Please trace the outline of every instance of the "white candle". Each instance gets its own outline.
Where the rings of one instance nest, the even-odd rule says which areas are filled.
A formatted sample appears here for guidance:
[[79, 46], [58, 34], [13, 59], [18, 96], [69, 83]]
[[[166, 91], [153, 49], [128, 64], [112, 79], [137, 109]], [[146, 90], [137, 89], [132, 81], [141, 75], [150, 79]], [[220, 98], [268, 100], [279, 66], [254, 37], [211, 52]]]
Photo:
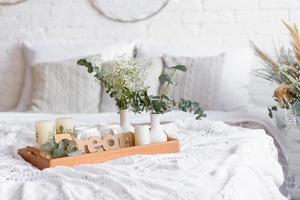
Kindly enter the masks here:
[[56, 128], [56, 134], [73, 134], [74, 132], [74, 123], [72, 119], [70, 118], [59, 118], [55, 120]]
[[52, 121], [48, 120], [44, 121], [40, 121], [36, 122], [35, 126], [36, 132], [36, 137], [37, 147], [39, 147], [44, 144], [50, 139], [53, 139], [55, 134], [54, 125]]
[[139, 126], [135, 126], [134, 130], [135, 132], [135, 144], [136, 146], [150, 144], [150, 143], [149, 126], [145, 125], [141, 125]]

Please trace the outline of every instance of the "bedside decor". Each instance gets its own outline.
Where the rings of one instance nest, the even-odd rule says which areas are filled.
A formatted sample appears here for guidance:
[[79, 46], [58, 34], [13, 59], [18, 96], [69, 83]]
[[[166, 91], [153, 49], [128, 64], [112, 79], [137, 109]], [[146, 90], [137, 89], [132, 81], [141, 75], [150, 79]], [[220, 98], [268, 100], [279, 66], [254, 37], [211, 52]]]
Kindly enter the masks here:
[[74, 132], [74, 123], [72, 119], [70, 118], [59, 118], [55, 120], [56, 128], [56, 134], [73, 134]]
[[[63, 139], [57, 143], [56, 142], [54, 139], [50, 140], [46, 143], [41, 146], [41, 155], [46, 158], [58, 158], [67, 156], [71, 156], [80, 155], [82, 152], [79, 150], [78, 146], [74, 140], [64, 139]], [[66, 134], [65, 134], [63, 135], [68, 135]]]
[[182, 65], [171, 66], [169, 71], [160, 75], [159, 80], [163, 85], [158, 96], [148, 94], [149, 87], [145, 87], [145, 73], [143, 67], [135, 60], [126, 58], [123, 56], [106, 63], [101, 63], [98, 58], [90, 57], [78, 60], [78, 64], [86, 67], [89, 73], [95, 73], [94, 77], [96, 77], [105, 88], [107, 93], [115, 99], [116, 103], [120, 110], [120, 124], [124, 132], [132, 132], [132, 126], [127, 122], [126, 111], [130, 106], [133, 112], [138, 113], [145, 111], [151, 113], [151, 124], [152, 126], [150, 132], [152, 143], [167, 142], [167, 137], [163, 130], [160, 127], [159, 114], [163, 114], [170, 111], [175, 107], [185, 112], [192, 112], [196, 115], [196, 119], [199, 120], [206, 116], [199, 103], [194, 101], [188, 100], [181, 98], [178, 104], [175, 99], [166, 95], [171, 86], [176, 84], [173, 79], [177, 71], [186, 72], [187, 68]]
[[135, 93], [142, 90], [146, 90], [145, 81], [145, 73], [142, 66], [135, 60], [124, 56], [120, 56], [108, 62], [102, 63], [99, 57], [90, 57], [83, 59], [77, 60], [79, 65], [87, 67], [88, 73], [95, 73], [95, 77], [103, 86], [108, 94], [115, 100], [118, 107], [120, 111], [120, 125], [124, 132], [133, 132], [134, 128], [130, 124], [127, 119], [127, 110], [130, 106], [132, 102]]
[[134, 99], [131, 106], [133, 109], [133, 111], [139, 113], [145, 111], [150, 112], [151, 126], [150, 134], [151, 142], [154, 143], [164, 142], [167, 141], [167, 137], [164, 131], [161, 129], [159, 117], [160, 115], [170, 111], [175, 107], [184, 112], [192, 112], [196, 115], [196, 119], [199, 120], [206, 116], [199, 103], [190, 100], [182, 99], [178, 102], [172, 97], [167, 96], [167, 93], [170, 87], [176, 85], [173, 79], [177, 71], [186, 73], [187, 69], [184, 65], [177, 65], [170, 68], [169, 73], [164, 73], [160, 75], [159, 79], [162, 84], [161, 90], [159, 96], [149, 95], [147, 90], [138, 91], [135, 95]]
[[41, 147], [44, 144], [49, 140], [54, 139], [55, 131], [53, 122], [49, 120], [44, 120], [46, 121], [40, 121], [36, 122], [35, 126], [36, 132], [36, 139], [37, 147]]
[[[179, 151], [179, 141], [168, 137], [166, 142], [158, 144], [150, 144], [149, 131], [149, 126], [138, 126], [135, 128], [136, 134], [129, 132], [122, 134], [118, 134], [114, 135], [109, 133], [104, 136], [96, 135], [91, 135], [85, 138], [78, 138], [75, 134], [66, 133], [54, 134], [54, 127], [53, 122], [49, 120], [50, 121], [40, 121], [36, 122], [36, 129], [38, 141], [37, 140], [38, 147], [27, 147], [19, 150], [18, 152], [24, 159], [40, 169], [61, 165], [68, 166], [72, 166], [77, 164], [90, 163], [96, 163], [114, 159], [125, 156], [137, 154], [175, 153]], [[87, 127], [82, 127], [75, 132], [87, 130]], [[99, 134], [99, 131], [98, 131], [93, 134]], [[93, 132], [92, 129], [89, 134]]]
[[127, 115], [128, 111], [127, 109], [125, 110], [121, 110], [119, 111], [120, 121], [120, 125], [124, 133], [125, 132], [131, 132], [129, 131], [133, 132], [134, 129], [132, 125], [129, 123]]
[[269, 81], [276, 84], [278, 86], [274, 92], [274, 98], [278, 105], [268, 108], [270, 117], [273, 118], [273, 111], [277, 111], [279, 107], [280, 108], [289, 110], [295, 118], [296, 123], [298, 123], [297, 117], [300, 115], [300, 38], [299, 31], [295, 24], [291, 26], [284, 22], [283, 22], [290, 34], [291, 39], [292, 49], [286, 49], [283, 47], [278, 51], [276, 49], [276, 58], [274, 59], [268, 55], [260, 49], [252, 42], [251, 45], [254, 50], [256, 54], [263, 62], [264, 68], [256, 71], [256, 75]]
[[163, 130], [162, 129], [160, 123], [160, 114], [151, 113], [150, 116], [151, 126], [150, 133], [151, 143], [158, 143], [167, 141], [167, 136]]
[[135, 144], [136, 146], [150, 144], [150, 140], [149, 127], [148, 125], [137, 125], [139, 126], [135, 126]]

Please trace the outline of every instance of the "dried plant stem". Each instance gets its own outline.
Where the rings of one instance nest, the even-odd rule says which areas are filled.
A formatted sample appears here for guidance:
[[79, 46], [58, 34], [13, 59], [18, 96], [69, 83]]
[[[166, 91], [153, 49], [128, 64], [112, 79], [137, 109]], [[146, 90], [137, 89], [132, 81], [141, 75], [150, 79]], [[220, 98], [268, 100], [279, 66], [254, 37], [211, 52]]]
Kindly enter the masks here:
[[284, 20], [283, 22], [285, 26], [286, 26], [289, 31], [290, 35], [292, 39], [292, 44], [294, 48], [294, 52], [296, 57], [299, 62], [300, 62], [300, 38], [299, 31], [296, 25], [294, 23], [293, 26], [288, 25]]

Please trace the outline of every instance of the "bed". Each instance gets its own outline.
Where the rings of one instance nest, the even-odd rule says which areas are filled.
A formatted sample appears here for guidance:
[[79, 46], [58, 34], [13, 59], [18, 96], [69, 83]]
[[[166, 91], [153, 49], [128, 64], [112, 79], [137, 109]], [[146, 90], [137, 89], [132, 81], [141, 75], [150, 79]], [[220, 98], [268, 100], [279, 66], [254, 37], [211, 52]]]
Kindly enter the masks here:
[[[163, 128], [173, 136], [178, 138], [181, 143], [181, 149], [179, 154], [154, 155], [137, 155], [118, 159], [101, 164], [89, 165], [79, 165], [71, 168], [62, 166], [41, 171], [22, 160], [17, 153], [18, 148], [34, 144], [35, 136], [33, 129], [33, 124], [36, 120], [47, 119], [53, 119], [62, 115], [48, 114], [18, 113], [0, 113], [0, 193], [1, 199], [13, 200], [20, 199], [121, 199], [214, 199], [239, 200], [243, 199], [256, 200], [281, 200], [290, 198], [286, 189], [286, 164], [280, 139], [280, 135], [271, 121], [264, 117], [263, 110], [248, 112], [207, 112], [209, 118], [199, 121], [194, 120], [192, 116], [175, 111], [162, 115]], [[118, 115], [114, 113], [102, 113], [100, 114], [71, 114], [77, 124], [104, 124], [118, 121]], [[149, 115], [137, 115], [130, 113], [130, 121], [135, 124], [148, 122]]]

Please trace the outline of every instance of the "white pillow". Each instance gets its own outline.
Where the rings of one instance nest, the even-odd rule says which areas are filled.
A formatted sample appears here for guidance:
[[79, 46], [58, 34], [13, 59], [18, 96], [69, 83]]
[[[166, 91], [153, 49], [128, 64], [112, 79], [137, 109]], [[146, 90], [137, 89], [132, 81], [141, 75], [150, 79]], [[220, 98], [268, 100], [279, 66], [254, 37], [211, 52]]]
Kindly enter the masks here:
[[77, 58], [65, 61], [57, 62], [50, 62], [37, 64], [32, 67], [33, 75], [33, 79], [32, 81], [33, 85], [32, 98], [29, 109], [30, 112], [57, 113], [94, 113], [99, 111], [100, 97], [101, 87], [92, 75], [87, 73], [84, 67], [77, 65]]
[[249, 96], [250, 80], [251, 70], [253, 65], [254, 57], [253, 52], [249, 49], [228, 49], [225, 53], [224, 69], [223, 71], [221, 87], [220, 96], [218, 104], [221, 110], [227, 111], [234, 110], [246, 110], [249, 108], [249, 104], [251, 100]]
[[56, 62], [74, 58], [82, 57], [97, 54], [101, 54], [103, 60], [107, 60], [111, 59], [117, 55], [125, 54], [129, 55], [133, 55], [134, 49], [134, 43], [126, 43], [114, 45], [106, 46], [97, 45], [97, 43], [89, 44], [83, 44], [63, 45], [52, 42], [46, 44], [44, 43], [24, 43], [23, 48], [26, 62], [25, 81], [22, 93], [19, 104], [16, 109], [18, 111], [23, 111], [27, 110], [31, 100], [32, 94], [32, 71], [30, 66], [40, 63], [47, 62]]
[[222, 86], [219, 94], [222, 98], [219, 98], [216, 106], [222, 110], [228, 111], [231, 110], [246, 110], [249, 106], [249, 101], [251, 104], [251, 100], [249, 96], [250, 81], [251, 71], [253, 64], [254, 58], [254, 54], [250, 48], [228, 48], [213, 46], [205, 46], [197, 45], [200, 47], [194, 46], [184, 46], [154, 43], [146, 42], [141, 43], [137, 44], [136, 48], [138, 53], [142, 51], [143, 56], [154, 57], [161, 57], [166, 54], [172, 56], [181, 56], [194, 58], [197, 57], [205, 57], [216, 56], [222, 53], [225, 53], [225, 57], [223, 73], [222, 78]]
[[[191, 79], [193, 78], [187, 75], [186, 78], [189, 80], [180, 80], [189, 85], [190, 88], [193, 88], [191, 95], [184, 96], [187, 98], [191, 98], [192, 96], [194, 101], [197, 96], [199, 97], [198, 101], [202, 103], [205, 109], [216, 110], [228, 111], [233, 110], [246, 110], [248, 107], [250, 101], [248, 91], [250, 74], [251, 70], [251, 66], [253, 59], [251, 52], [248, 50], [244, 50], [241, 49], [237, 50], [228, 50], [225, 52], [224, 61], [222, 68], [222, 70], [217, 67], [219, 66], [209, 66], [214, 68], [210, 70], [204, 65], [202, 71], [198, 68], [198, 72], [202, 72], [204, 74], [197, 74], [198, 78]], [[201, 61], [198, 57], [188, 58], [188, 63], [194, 63], [194, 65], [198, 64], [201, 68]], [[185, 61], [180, 63], [180, 58], [175, 64], [185, 64]], [[207, 83], [202, 81], [210, 77]], [[181, 88], [181, 91], [187, 91], [189, 90]], [[219, 72], [220, 76], [216, 76]], [[203, 88], [199, 92], [199, 88]], [[204, 93], [197, 94], [202, 91]], [[206, 96], [204, 99], [203, 95]], [[218, 80], [214, 80], [217, 78]]]
[[[216, 110], [220, 109], [218, 105], [218, 101], [221, 88], [223, 66], [224, 64], [224, 54], [210, 57], [198, 57], [194, 58], [188, 57], [180, 57], [164, 56], [163, 59], [166, 67], [164, 71], [169, 74], [171, 74], [173, 69], [169, 68], [176, 65], [184, 65], [188, 68], [186, 72], [176, 71], [174, 78], [175, 85], [171, 85], [168, 90], [167, 93], [178, 101], [182, 98], [191, 100], [200, 103], [201, 107], [206, 110]], [[164, 89], [165, 85], [162, 85], [162, 89]]]

